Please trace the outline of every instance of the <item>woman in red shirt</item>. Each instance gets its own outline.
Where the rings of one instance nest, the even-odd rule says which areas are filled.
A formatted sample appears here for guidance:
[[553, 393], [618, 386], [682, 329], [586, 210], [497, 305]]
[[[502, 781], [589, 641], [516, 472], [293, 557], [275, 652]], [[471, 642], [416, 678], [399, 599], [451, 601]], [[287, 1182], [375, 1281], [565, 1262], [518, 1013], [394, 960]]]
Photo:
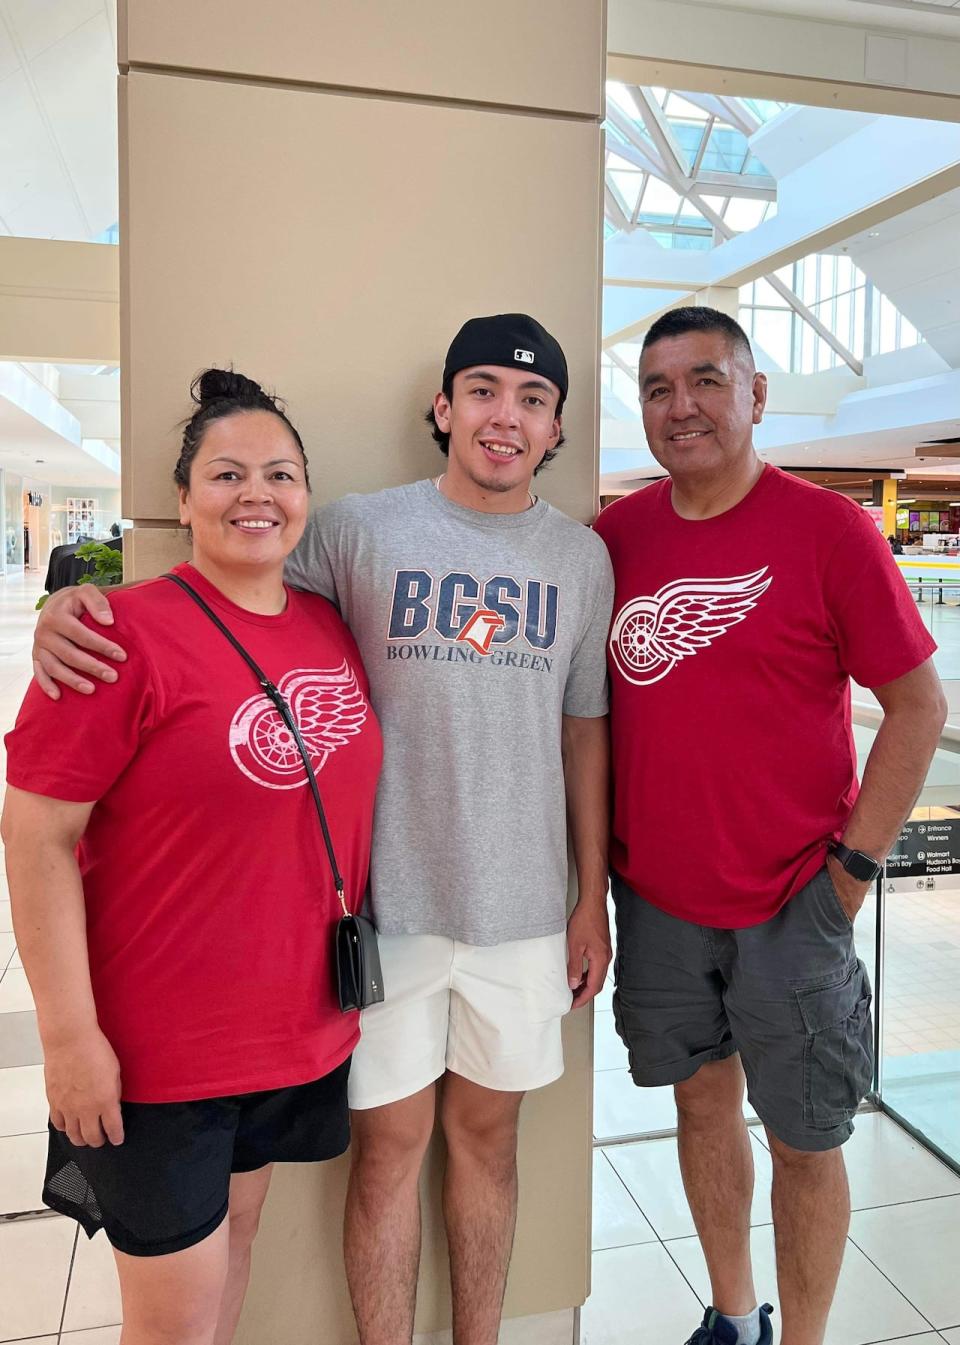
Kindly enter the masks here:
[[[90, 1236], [103, 1226], [115, 1250], [123, 1302], [123, 1345], [227, 1345], [233, 1334], [248, 1279], [250, 1247], [274, 1161], [318, 1161], [341, 1153], [349, 1142], [346, 1077], [359, 1032], [358, 1013], [340, 1013], [333, 983], [334, 928], [341, 911], [308, 780], [292, 735], [244, 661], [203, 611], [174, 583], [159, 577], [111, 596], [116, 638], [128, 653], [117, 678], [92, 699], [68, 689], [56, 704], [32, 686], [6, 743], [8, 784], [3, 829], [16, 935], [37, 1007], [51, 1120], [44, 1202], [78, 1219]], [[322, 598], [285, 588], [282, 567], [307, 521], [309, 483], [302, 441], [279, 404], [243, 376], [209, 369], [194, 382], [195, 413], [187, 423], [176, 471], [182, 523], [193, 533], [193, 561], [173, 571], [201, 596], [289, 701], [317, 778], [348, 902], [356, 911], [364, 894], [381, 741], [358, 651], [336, 610]]]

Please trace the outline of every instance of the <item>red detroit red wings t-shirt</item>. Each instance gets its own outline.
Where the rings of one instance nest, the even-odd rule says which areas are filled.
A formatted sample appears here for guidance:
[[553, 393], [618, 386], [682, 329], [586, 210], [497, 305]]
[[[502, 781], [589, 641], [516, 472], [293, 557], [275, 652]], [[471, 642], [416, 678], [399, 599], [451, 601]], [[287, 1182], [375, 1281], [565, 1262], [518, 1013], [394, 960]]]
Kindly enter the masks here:
[[[85, 893], [91, 973], [100, 1026], [120, 1057], [123, 1098], [141, 1103], [186, 1100], [290, 1086], [320, 1077], [344, 1061], [358, 1040], [358, 1014], [341, 1014], [335, 999], [332, 947], [339, 907], [304, 766], [286, 728], [242, 659], [190, 598], [169, 581], [156, 579], [112, 596], [115, 638], [129, 654], [117, 681], [86, 697], [68, 690], [53, 704], [32, 685], [7, 743], [9, 783], [24, 790], [78, 803], [98, 799], [78, 851]], [[333, 607], [323, 598], [287, 589], [287, 609], [277, 617], [251, 614], [228, 601], [188, 564], [175, 570], [193, 585], [289, 699], [312, 757], [350, 906], [358, 909], [366, 884], [374, 795], [381, 757], [380, 729], [367, 699], [367, 682], [354, 641]]]
[[770, 918], [823, 865], [827, 840], [841, 835], [857, 794], [856, 761], [851, 728], [849, 678], [866, 687], [880, 686], [911, 671], [936, 649], [882, 536], [857, 504], [768, 466], [750, 493], [728, 513], [703, 521], [684, 520], [673, 511], [669, 478], [605, 508], [595, 526], [610, 550], [617, 585], [608, 651], [614, 779], [612, 864], [639, 894], [672, 915], [716, 928], [748, 927]]

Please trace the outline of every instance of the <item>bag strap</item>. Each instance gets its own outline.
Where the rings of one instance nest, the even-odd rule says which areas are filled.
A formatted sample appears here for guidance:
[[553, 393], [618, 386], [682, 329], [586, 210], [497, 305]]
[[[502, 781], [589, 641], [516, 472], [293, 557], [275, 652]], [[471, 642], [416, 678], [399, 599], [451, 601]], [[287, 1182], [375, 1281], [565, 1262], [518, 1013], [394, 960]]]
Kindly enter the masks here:
[[263, 672], [250, 654], [194, 588], [178, 575], [167, 573], [161, 577], [172, 582], [184, 591], [217, 627], [252, 671], [265, 695], [269, 698], [292, 735], [302, 758], [312, 793], [337, 894], [344, 916], [349, 915], [344, 896], [344, 882], [337, 863], [316, 777], [306, 746], [289, 704], [277, 687]]

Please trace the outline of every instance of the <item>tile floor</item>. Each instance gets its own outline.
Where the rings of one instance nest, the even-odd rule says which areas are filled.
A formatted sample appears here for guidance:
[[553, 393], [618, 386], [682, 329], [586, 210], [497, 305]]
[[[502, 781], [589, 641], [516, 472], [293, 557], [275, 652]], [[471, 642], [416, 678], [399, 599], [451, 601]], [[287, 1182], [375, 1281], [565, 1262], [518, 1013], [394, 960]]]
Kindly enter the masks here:
[[[102, 1236], [90, 1242], [61, 1216], [5, 1219], [37, 1208], [46, 1112], [33, 1006], [14, 943], [5, 880], [0, 876], [0, 1340], [61, 1342], [65, 1345], [115, 1345], [119, 1338], [119, 1305], [111, 1253]], [[960, 1345], [960, 1179], [885, 1116], [862, 1115], [846, 1150], [855, 1210], [827, 1345], [861, 1345], [908, 1340], [914, 1345]], [[594, 1155], [593, 1291], [580, 1316], [582, 1345], [616, 1345], [636, 1337], [641, 1323], [665, 1342], [686, 1340], [708, 1300], [705, 1269], [682, 1192], [673, 1138], [597, 1146]], [[887, 924], [898, 958], [888, 973], [888, 1029], [901, 1036], [904, 1052], [916, 1056], [917, 1028], [928, 1030], [927, 1052], [960, 1021], [956, 969], [960, 938], [960, 899], [941, 893], [910, 900]], [[676, 1116], [669, 1090], [636, 1091], [625, 1071], [622, 1050], [613, 1030], [609, 984], [597, 1002], [595, 1039], [595, 1132], [605, 1138], [671, 1129]], [[30, 677], [27, 655], [39, 582], [32, 576], [0, 580], [0, 735], [11, 724]], [[769, 1197], [770, 1161], [760, 1130], [751, 1130], [757, 1169], [753, 1238], [759, 1290], [776, 1302]], [[931, 976], [930, 954], [950, 959], [938, 979]], [[503, 1338], [532, 1345], [535, 1336], [510, 1329]], [[948, 619], [960, 645], [960, 620]]]
[[[838, 1290], [828, 1328], [826, 1345], [851, 1345], [910, 1340], [913, 1345], [960, 1345], [960, 1288], [954, 1268], [960, 1263], [960, 1178], [882, 1114], [860, 1115], [855, 1134], [845, 1149], [854, 1211]], [[594, 1149], [593, 1291], [581, 1315], [581, 1345], [616, 1345], [638, 1337], [640, 1323], [658, 1340], [681, 1342], [688, 1337], [710, 1297], [706, 1269], [683, 1194], [674, 1138], [663, 1138]], [[752, 1244], [758, 1291], [776, 1305], [773, 1238], [769, 1198], [771, 1163], [760, 1129], [752, 1128], [757, 1181], [752, 1216]]]

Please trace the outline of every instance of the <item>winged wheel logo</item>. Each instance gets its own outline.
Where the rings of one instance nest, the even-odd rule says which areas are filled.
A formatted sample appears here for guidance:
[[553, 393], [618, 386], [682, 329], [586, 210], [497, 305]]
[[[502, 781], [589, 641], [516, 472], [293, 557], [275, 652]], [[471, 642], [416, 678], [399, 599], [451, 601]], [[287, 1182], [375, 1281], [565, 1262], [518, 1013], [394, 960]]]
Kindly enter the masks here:
[[640, 686], [652, 684], [667, 676], [680, 661], [699, 652], [745, 618], [772, 582], [767, 566], [749, 574], [717, 579], [683, 579], [663, 586], [654, 595], [637, 597], [624, 605], [616, 615], [611, 629], [610, 648], [615, 664], [627, 681]]
[[[352, 667], [345, 661], [337, 669], [299, 669], [288, 672], [278, 683], [278, 688], [288, 702], [309, 753], [314, 772], [318, 774], [331, 754], [359, 733], [367, 717], [368, 705]], [[296, 742], [271, 701], [261, 693], [248, 698], [235, 712], [229, 731], [229, 747], [235, 763], [246, 776], [263, 787], [275, 789], [294, 789], [306, 784], [307, 776]]]

